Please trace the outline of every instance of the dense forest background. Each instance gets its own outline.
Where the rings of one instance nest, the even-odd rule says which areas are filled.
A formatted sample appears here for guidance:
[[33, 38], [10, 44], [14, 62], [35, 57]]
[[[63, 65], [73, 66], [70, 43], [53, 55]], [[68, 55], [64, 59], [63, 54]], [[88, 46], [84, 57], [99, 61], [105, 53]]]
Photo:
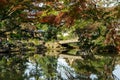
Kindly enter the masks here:
[[[19, 43], [19, 41], [24, 40], [29, 40], [31, 39], [36, 41], [37, 43], [37, 40], [49, 41], [56, 40], [62, 40], [67, 38], [65, 37], [60, 34], [67, 32], [71, 32], [71, 37], [70, 35], [67, 39], [73, 38], [77, 35], [79, 38], [79, 42], [80, 42], [79, 46], [83, 49], [89, 49], [93, 51], [97, 51], [101, 52], [104, 51], [111, 52], [115, 52], [119, 53], [120, 49], [120, 5], [119, 0], [0, 0], [0, 44], [3, 49], [7, 46], [12, 46]], [[61, 35], [61, 37], [57, 36]], [[7, 47], [9, 50], [10, 48]]]

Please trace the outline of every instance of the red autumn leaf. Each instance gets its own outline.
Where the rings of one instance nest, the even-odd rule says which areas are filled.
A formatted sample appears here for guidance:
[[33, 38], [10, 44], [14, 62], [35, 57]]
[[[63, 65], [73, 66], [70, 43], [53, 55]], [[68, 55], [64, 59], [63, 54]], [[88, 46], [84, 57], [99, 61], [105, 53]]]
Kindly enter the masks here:
[[62, 18], [64, 14], [62, 11], [61, 13], [60, 13], [55, 17], [54, 22], [55, 24], [59, 24], [60, 23]]
[[38, 20], [42, 23], [52, 23], [53, 25], [54, 21], [54, 20], [56, 16], [54, 15], [50, 15], [48, 16], [42, 17], [42, 19]]

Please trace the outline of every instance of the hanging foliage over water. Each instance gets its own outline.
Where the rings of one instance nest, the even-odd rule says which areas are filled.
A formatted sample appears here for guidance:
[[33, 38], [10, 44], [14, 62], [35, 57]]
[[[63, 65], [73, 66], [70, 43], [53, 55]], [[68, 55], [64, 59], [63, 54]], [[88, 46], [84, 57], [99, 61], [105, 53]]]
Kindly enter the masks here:
[[[72, 27], [75, 25], [76, 25], [80, 28], [77, 34], [82, 36], [79, 36], [79, 40], [83, 42], [81, 45], [84, 44], [82, 45], [92, 46], [98, 44], [102, 44], [113, 46], [117, 49], [116, 50], [120, 51], [120, 24], [119, 19], [120, 9], [120, 5], [118, 0], [108, 0], [107, 2], [103, 0], [59, 0], [48, 0], [44, 1], [38, 0], [30, 0], [32, 1], [26, 0], [21, 0], [23, 1], [15, 0], [0, 0], [0, 31], [1, 37], [4, 36], [8, 41], [11, 37], [10, 35], [16, 34], [20, 34], [18, 38], [22, 37], [20, 31], [24, 32], [20, 29], [22, 29], [20, 25], [23, 23], [27, 23], [30, 22], [34, 24], [42, 23], [45, 24], [51, 25], [55, 27], [61, 27], [63, 26], [68, 27]], [[91, 21], [90, 24], [89, 23], [86, 28], [86, 26], [79, 26], [79, 24], [83, 24], [82, 23], [78, 23], [78, 25], [77, 24], [76, 22], [82, 20], [84, 20], [86, 23], [89, 19]], [[25, 36], [31, 37], [34, 37], [34, 30], [33, 30], [26, 32], [29, 34]], [[106, 30], [102, 31], [103, 27]], [[31, 27], [32, 27], [32, 25], [28, 26]], [[82, 29], [82, 33], [81, 31]]]

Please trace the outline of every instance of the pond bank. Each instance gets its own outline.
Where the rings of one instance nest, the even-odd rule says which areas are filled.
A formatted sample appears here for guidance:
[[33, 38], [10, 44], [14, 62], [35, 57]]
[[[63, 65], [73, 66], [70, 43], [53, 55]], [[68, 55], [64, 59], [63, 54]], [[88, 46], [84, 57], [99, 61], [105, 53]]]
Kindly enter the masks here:
[[32, 50], [37, 51], [40, 49], [44, 49], [43, 50], [47, 48], [44, 46], [44, 42], [40, 40], [32, 39], [29, 40], [12, 40], [4, 42], [0, 45], [0, 53], [10, 52], [14, 52], [25, 51], [34, 51]]

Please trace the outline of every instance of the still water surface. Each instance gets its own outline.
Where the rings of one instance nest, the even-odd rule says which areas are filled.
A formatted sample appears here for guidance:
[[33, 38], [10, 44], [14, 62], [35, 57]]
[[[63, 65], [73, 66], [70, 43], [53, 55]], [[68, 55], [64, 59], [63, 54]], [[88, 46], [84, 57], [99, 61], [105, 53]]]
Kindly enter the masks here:
[[[1, 53], [0, 58], [0, 80], [120, 80], [120, 57], [116, 55], [110, 54], [109, 55], [105, 54], [89, 54], [83, 55], [80, 51], [71, 50], [73, 51], [61, 53], [57, 51], [48, 51], [43, 54], [44, 53], [41, 53], [27, 52], [9, 53], [10, 55], [7, 54], [5, 55]], [[79, 52], [79, 55], [78, 53]]]

